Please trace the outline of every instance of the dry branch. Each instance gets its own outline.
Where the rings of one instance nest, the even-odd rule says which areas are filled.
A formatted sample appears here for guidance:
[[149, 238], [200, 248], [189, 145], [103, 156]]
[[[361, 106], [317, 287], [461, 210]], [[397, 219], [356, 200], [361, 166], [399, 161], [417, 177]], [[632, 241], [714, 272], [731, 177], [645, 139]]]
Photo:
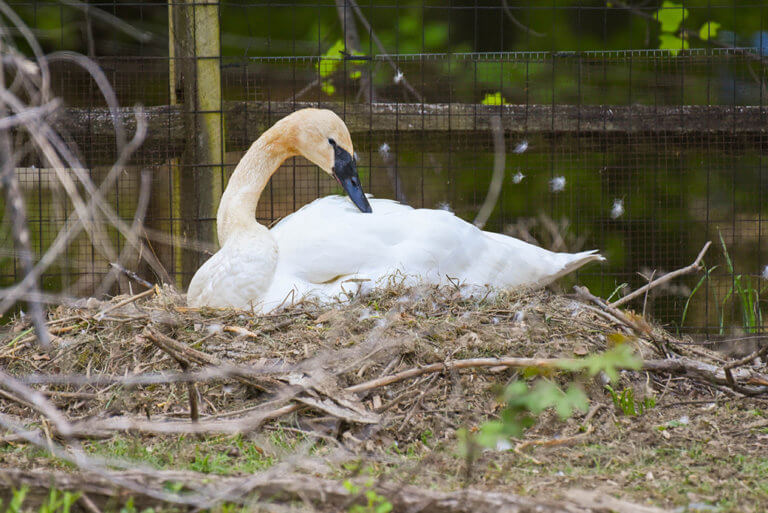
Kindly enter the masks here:
[[[266, 421], [282, 417], [297, 411], [303, 406], [312, 406], [332, 415], [353, 422], [372, 422], [365, 417], [359, 417], [347, 407], [306, 396], [300, 396], [296, 391], [288, 393], [260, 406], [244, 417], [227, 421], [202, 419], [198, 422], [167, 420], [152, 421], [123, 416], [83, 421], [72, 425], [73, 436], [85, 437], [102, 436], [106, 433], [123, 431], [142, 433], [243, 433], [256, 429]], [[480, 358], [448, 361], [405, 370], [396, 374], [379, 378], [345, 388], [343, 392], [352, 393], [363, 392], [427, 374], [432, 374], [456, 369], [505, 368], [536, 368], [547, 370], [571, 367], [580, 360], [568, 358]], [[645, 360], [640, 370], [649, 372], [688, 377], [705, 383], [730, 386], [724, 370], [714, 365], [686, 358]], [[753, 395], [768, 393], [768, 377], [751, 369], [741, 368], [734, 372], [734, 380], [746, 384], [732, 389]], [[298, 403], [284, 404], [274, 408], [269, 405], [290, 400], [299, 401]]]
[[[467, 489], [451, 492], [422, 489], [414, 486], [391, 483], [380, 483], [373, 486], [373, 490], [392, 504], [394, 511], [417, 511], [425, 513], [543, 513], [606, 512], [605, 504], [610, 503], [611, 510], [638, 513], [664, 513], [661, 509], [638, 505], [622, 500], [607, 497], [602, 505], [599, 496], [590, 493], [588, 498], [580, 496], [568, 501], [548, 501], [506, 493]], [[365, 498], [360, 494], [351, 493], [341, 482], [301, 474], [261, 475], [236, 478], [215, 476], [190, 472], [159, 472], [151, 476], [154, 482], [136, 472], [127, 472], [126, 478], [143, 480], [151, 490], [164, 482], [182, 482], [188, 488], [210, 493], [214, 490], [227, 488], [233, 490], [232, 496], [219, 497], [219, 501], [247, 502], [250, 496], [258, 496], [260, 500], [270, 504], [289, 504], [306, 501], [311, 506], [345, 510], [353, 504], [365, 504]], [[74, 475], [58, 472], [25, 471], [4, 468], [0, 473], [0, 481], [8, 487], [29, 486], [36, 497], [45, 498], [51, 486], [61, 490], [84, 491], [99, 504], [104, 506], [113, 495], [127, 497], [126, 492], [98, 474]], [[134, 500], [137, 508], [157, 506], [157, 501], [140, 493]]]
[[703, 247], [692, 264], [664, 275], [652, 281], [646, 285], [640, 288], [610, 304], [611, 307], [618, 307], [662, 284], [675, 278], [689, 273], [701, 271], [700, 263], [711, 244], [709, 240]]

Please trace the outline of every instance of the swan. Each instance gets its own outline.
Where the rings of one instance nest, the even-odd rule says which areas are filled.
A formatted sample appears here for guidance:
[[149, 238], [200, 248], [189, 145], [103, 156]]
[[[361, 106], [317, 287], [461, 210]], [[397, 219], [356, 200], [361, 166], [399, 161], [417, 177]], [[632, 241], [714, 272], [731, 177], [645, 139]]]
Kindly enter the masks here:
[[[188, 288], [188, 304], [193, 307], [230, 307], [265, 312], [308, 296], [323, 300], [329, 300], [358, 286], [365, 291], [381, 283], [383, 279], [397, 273], [412, 280], [438, 284], [457, 282], [504, 289], [524, 285], [542, 286], [592, 261], [604, 259], [593, 250], [573, 254], [552, 252], [505, 235], [484, 231], [444, 210], [416, 209], [391, 200], [368, 198], [363, 192], [357, 170], [351, 138], [344, 122], [330, 110], [308, 108], [297, 111], [281, 119], [255, 141], [236, 167], [222, 196], [217, 214], [217, 230], [220, 249], [202, 265], [193, 277]], [[315, 200], [279, 222], [270, 230], [256, 221], [255, 214], [259, 198], [269, 179], [285, 159], [301, 154], [338, 181], [349, 197], [330, 196]]]

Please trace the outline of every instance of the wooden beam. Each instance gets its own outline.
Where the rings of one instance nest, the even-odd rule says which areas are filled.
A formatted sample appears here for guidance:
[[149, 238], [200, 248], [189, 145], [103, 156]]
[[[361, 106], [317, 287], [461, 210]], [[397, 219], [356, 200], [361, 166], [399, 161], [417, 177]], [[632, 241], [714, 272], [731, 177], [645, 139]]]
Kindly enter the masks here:
[[[652, 134], [683, 134], [757, 136], [768, 133], [767, 112], [761, 106], [673, 106], [527, 105], [490, 106], [471, 104], [375, 103], [371, 104], [346, 104], [345, 120], [352, 134], [384, 133], [395, 131], [418, 134], [422, 129], [429, 132], [474, 132], [490, 134], [490, 118], [501, 113], [502, 127], [508, 134], [603, 134], [607, 135]], [[276, 121], [294, 110], [306, 107], [322, 107], [342, 112], [338, 105], [301, 102], [230, 102], [223, 102], [226, 134], [233, 149], [244, 149], [253, 141], [243, 139], [246, 133], [254, 139]], [[143, 148], [143, 159], [152, 160], [154, 156], [178, 155], [189, 145], [195, 132], [186, 129], [183, 106], [157, 106], [146, 108], [149, 121], [149, 134]], [[63, 109], [58, 118], [58, 127], [68, 132], [84, 151], [89, 135], [109, 137], [114, 130], [108, 109]], [[136, 126], [131, 108], [120, 110], [129, 132]], [[99, 158], [105, 157], [106, 146], [99, 149]]]

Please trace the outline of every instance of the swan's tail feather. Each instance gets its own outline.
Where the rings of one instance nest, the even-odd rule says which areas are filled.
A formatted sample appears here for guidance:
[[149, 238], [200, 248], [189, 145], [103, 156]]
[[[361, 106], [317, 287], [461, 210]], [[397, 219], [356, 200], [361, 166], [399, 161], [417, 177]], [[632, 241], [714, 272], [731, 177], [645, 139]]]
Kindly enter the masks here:
[[536, 285], [543, 287], [591, 262], [605, 261], [606, 259], [595, 250], [591, 250], [568, 255], [568, 260], [561, 270], [540, 280]]

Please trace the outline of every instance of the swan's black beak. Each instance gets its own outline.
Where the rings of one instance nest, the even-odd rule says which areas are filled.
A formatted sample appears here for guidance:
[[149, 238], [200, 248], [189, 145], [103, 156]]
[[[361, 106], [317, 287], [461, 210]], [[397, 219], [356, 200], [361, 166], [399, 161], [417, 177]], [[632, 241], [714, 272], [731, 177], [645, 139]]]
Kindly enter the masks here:
[[363, 191], [357, 170], [356, 163], [350, 154], [345, 150], [339, 146], [334, 144], [335, 156], [333, 171], [334, 176], [360, 211], [364, 213], [371, 213], [372, 209]]

